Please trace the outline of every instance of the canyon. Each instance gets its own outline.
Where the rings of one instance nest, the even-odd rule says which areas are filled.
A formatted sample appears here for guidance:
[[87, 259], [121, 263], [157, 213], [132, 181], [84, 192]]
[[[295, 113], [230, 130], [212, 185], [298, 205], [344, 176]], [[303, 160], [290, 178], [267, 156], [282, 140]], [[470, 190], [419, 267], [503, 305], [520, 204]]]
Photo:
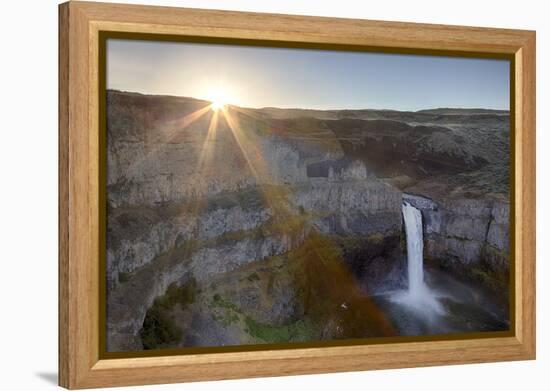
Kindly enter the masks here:
[[[110, 90], [107, 94], [107, 269], [106, 342], [108, 351], [314, 341], [444, 332], [504, 330], [508, 325], [510, 254], [509, 247], [510, 119], [508, 111], [455, 109], [438, 109], [409, 112], [386, 110], [319, 110], [227, 107], [211, 111], [208, 102], [192, 98], [148, 95]], [[416, 211], [422, 234], [422, 258], [426, 283], [435, 288], [452, 285], [478, 307], [465, 307], [461, 300], [440, 299], [447, 310], [459, 313], [445, 320], [446, 328], [404, 327], [388, 294], [408, 288], [409, 246], [403, 214], [404, 203]], [[468, 323], [458, 318], [475, 313]]]

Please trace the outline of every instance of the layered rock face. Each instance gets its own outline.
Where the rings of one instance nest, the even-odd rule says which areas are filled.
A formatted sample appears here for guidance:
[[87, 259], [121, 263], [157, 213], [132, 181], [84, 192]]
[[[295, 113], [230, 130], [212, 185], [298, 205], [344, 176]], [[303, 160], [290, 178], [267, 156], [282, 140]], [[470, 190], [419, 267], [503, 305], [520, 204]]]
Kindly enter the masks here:
[[403, 198], [422, 212], [424, 233], [424, 252], [425, 262], [434, 266], [448, 270], [462, 277], [468, 278], [490, 290], [500, 298], [508, 298], [510, 249], [509, 236], [509, 204], [501, 200], [489, 199], [444, 199], [437, 201], [416, 195], [404, 194]]
[[[377, 248], [370, 257], [365, 251], [362, 262], [374, 260], [372, 270], [392, 270], [392, 264], [402, 260], [395, 255], [401, 229], [401, 192], [369, 175], [363, 162], [346, 158], [332, 133], [312, 128], [318, 134], [314, 141], [304, 141], [301, 127], [309, 125], [299, 121], [284, 129], [288, 133], [281, 136], [275, 126], [252, 120], [245, 112], [231, 111], [232, 118], [213, 118], [218, 114], [207, 111], [197, 118], [195, 113], [201, 110], [194, 101], [109, 92], [108, 113], [108, 197], [109, 205], [107, 253], [108, 303], [108, 351], [141, 349], [140, 332], [148, 309], [157, 297], [163, 295], [171, 284], [184, 285], [191, 280], [207, 291], [211, 282], [256, 262], [285, 254], [300, 247], [313, 232], [334, 238], [334, 248], [339, 251], [347, 245], [340, 237], [356, 237], [364, 244], [375, 243]], [[203, 309], [195, 314], [198, 322], [205, 315]], [[281, 309], [276, 316], [286, 318]], [[391, 253], [392, 259], [383, 257]]]
[[[122, 351], [159, 347], [198, 346], [311, 340], [389, 335], [392, 328], [365, 297], [402, 284], [405, 257], [401, 210], [403, 196], [413, 201], [424, 215], [426, 257], [438, 265], [458, 271], [477, 265], [491, 277], [508, 271], [508, 204], [501, 194], [509, 176], [501, 163], [507, 152], [494, 153], [476, 145], [484, 135], [483, 126], [498, 136], [505, 131], [506, 113], [421, 112], [407, 113], [388, 111], [331, 111], [228, 108], [217, 112], [210, 109], [207, 102], [187, 98], [155, 96], [109, 91], [107, 106], [107, 188], [108, 210], [107, 233], [107, 350]], [[166, 321], [177, 322], [170, 338], [160, 342], [149, 335], [147, 325]], [[498, 151], [505, 150], [505, 142], [497, 138]], [[413, 197], [408, 193], [422, 194], [430, 198]], [[490, 180], [490, 196], [485, 185], [489, 176]], [[178, 336], [174, 330], [188, 330]]]

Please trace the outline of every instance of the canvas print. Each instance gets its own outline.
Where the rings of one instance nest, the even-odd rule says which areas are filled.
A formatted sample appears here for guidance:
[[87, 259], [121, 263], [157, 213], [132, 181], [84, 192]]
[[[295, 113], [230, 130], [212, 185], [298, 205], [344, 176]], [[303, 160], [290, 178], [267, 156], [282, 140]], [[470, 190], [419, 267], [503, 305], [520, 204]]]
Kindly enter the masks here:
[[335, 343], [342, 341], [377, 341], [384, 338], [475, 336], [510, 330], [510, 272], [512, 260], [510, 249], [510, 61], [499, 59], [161, 41], [108, 38], [106, 49], [106, 270], [105, 335], [107, 352], [282, 344]]

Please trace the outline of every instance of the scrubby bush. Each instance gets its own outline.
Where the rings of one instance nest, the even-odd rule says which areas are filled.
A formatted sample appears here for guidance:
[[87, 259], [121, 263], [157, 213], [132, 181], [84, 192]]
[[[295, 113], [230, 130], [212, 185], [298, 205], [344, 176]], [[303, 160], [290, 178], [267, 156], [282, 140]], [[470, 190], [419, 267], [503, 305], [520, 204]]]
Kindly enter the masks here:
[[124, 272], [119, 272], [118, 275], [118, 279], [119, 283], [123, 283], [129, 281], [131, 276], [130, 273]]
[[176, 304], [179, 304], [182, 308], [194, 302], [197, 290], [196, 280], [192, 279], [182, 286], [179, 286], [174, 283], [169, 286], [165, 294], [157, 298], [147, 312], [143, 324], [140, 334], [144, 349], [153, 349], [160, 348], [164, 346], [172, 346], [180, 341], [182, 336], [182, 331], [176, 324], [170, 313]]
[[175, 324], [173, 319], [159, 306], [153, 305], [147, 312], [140, 334], [144, 349], [154, 349], [180, 342], [182, 334], [182, 330]]

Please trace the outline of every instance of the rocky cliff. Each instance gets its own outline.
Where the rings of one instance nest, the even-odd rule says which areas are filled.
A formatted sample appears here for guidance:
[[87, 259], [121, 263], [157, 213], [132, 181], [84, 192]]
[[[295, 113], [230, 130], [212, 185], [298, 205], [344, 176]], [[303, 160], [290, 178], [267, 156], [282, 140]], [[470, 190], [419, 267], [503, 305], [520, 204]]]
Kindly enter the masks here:
[[437, 201], [416, 195], [404, 194], [403, 199], [422, 211], [424, 230], [424, 254], [426, 262], [441, 268], [446, 269], [483, 285], [498, 295], [507, 298], [509, 286], [509, 203], [499, 199], [483, 198], [485, 199], [442, 198]]
[[[506, 154], [503, 137], [507, 113], [352, 111], [249, 109], [228, 106], [225, 113], [212, 111], [206, 102], [193, 99], [108, 91], [107, 114], [107, 188], [108, 210], [107, 233], [107, 348], [111, 351], [180, 346], [199, 346], [391, 335], [394, 329], [367, 296], [403, 284], [404, 254], [401, 205], [405, 196], [421, 208], [425, 223], [426, 256], [435, 264], [457, 272], [477, 264], [488, 281], [508, 269], [508, 207], [503, 193], [508, 177], [500, 161]], [[486, 131], [500, 136], [490, 147], [478, 146]], [[407, 193], [421, 194], [430, 198], [413, 197]], [[486, 148], [498, 148], [498, 154]]]

